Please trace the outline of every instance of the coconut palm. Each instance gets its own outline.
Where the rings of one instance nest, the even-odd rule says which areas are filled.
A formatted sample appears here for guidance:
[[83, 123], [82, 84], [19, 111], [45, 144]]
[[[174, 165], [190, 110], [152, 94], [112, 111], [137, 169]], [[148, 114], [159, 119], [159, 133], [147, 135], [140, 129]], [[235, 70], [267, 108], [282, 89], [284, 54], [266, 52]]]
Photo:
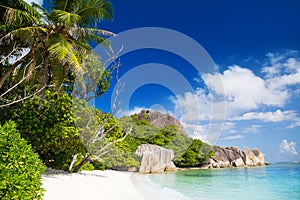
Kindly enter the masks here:
[[[8, 3], [0, 5], [0, 13], [4, 12], [0, 27], [2, 37], [0, 40], [1, 49], [10, 49], [17, 46], [23, 49], [27, 48], [28, 52], [7, 68], [0, 79], [0, 90], [4, 83], [12, 74], [12, 72], [16, 72], [20, 74], [26, 74], [26, 78], [39, 83], [40, 88], [48, 84], [53, 84], [58, 88], [62, 85], [63, 81], [67, 74], [71, 72], [76, 74], [82, 70], [82, 61], [85, 57], [92, 49], [89, 42], [94, 40], [98, 43], [103, 43], [107, 37], [113, 35], [111, 32], [99, 29], [97, 27], [100, 21], [104, 19], [110, 20], [114, 17], [111, 3], [104, 0], [49, 0], [50, 9], [48, 10], [37, 4], [30, 5], [22, 0], [14, 0], [12, 5]], [[7, 53], [11, 51], [2, 51]]]

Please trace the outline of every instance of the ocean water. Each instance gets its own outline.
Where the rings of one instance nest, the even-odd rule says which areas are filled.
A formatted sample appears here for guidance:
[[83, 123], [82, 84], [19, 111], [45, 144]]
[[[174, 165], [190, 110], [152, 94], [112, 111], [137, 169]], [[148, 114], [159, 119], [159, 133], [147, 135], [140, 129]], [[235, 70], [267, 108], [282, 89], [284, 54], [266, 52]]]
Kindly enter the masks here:
[[267, 166], [259, 167], [216, 169], [204, 169], [190, 170], [160, 174], [152, 174], [146, 175], [146, 179], [152, 184], [164, 188], [172, 189], [180, 193], [188, 199], [203, 200], [266, 200], [300, 200], [300, 164], [288, 163], [282, 163], [280, 164], [274, 164]]

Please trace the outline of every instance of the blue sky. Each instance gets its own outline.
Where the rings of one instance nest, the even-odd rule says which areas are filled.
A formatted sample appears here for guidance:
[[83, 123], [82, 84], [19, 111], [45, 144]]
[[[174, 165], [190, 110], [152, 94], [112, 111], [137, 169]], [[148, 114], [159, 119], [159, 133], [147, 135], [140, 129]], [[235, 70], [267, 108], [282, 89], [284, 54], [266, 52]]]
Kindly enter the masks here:
[[[246, 1], [223, 1], [219, 0], [201, 1], [153, 0], [149, 1], [131, 0], [126, 1], [112, 0], [114, 7], [115, 17], [112, 22], [103, 21], [100, 27], [118, 34], [124, 31], [141, 27], [161, 27], [171, 29], [184, 34], [198, 42], [208, 53], [213, 60], [220, 73], [199, 73], [191, 64], [173, 53], [156, 49], [144, 49], [131, 52], [121, 57], [120, 79], [139, 66], [151, 63], [158, 63], [173, 69], [182, 75], [190, 84], [193, 90], [174, 94], [170, 88], [160, 85], [153, 81], [154, 84], [141, 85], [130, 97], [129, 105], [124, 108], [121, 101], [120, 112], [124, 114], [133, 113], [145, 108], [159, 109], [172, 114], [182, 120], [189, 132], [195, 137], [205, 139], [210, 123], [212, 103], [217, 107], [222, 103], [226, 103], [226, 115], [222, 132], [216, 144], [221, 146], [258, 147], [265, 155], [268, 161], [283, 161], [300, 160], [300, 38], [300, 2], [296, 0], [288, 0], [260, 1], [256, 0]], [[113, 90], [115, 81], [113, 81], [111, 90], [101, 99], [96, 101], [96, 105], [106, 111], [110, 109]], [[217, 77], [221, 78], [226, 96], [224, 101], [217, 99], [211, 103], [211, 98], [220, 95], [220, 88], [214, 84]], [[200, 112], [194, 112], [196, 107], [200, 108]], [[143, 79], [142, 75], [136, 79]], [[123, 90], [126, 91], [126, 82]]]

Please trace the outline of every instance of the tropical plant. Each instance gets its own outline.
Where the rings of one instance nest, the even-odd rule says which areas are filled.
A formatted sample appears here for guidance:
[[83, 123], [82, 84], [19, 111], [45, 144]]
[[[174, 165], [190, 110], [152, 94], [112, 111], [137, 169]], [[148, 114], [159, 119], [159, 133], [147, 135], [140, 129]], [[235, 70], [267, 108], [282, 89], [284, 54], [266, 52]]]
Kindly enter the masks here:
[[209, 158], [213, 157], [215, 154], [213, 147], [208, 144], [205, 143], [198, 139], [194, 139], [190, 147], [188, 148], [184, 154], [183, 154], [176, 160], [175, 161], [176, 166], [181, 167], [199, 167]]
[[74, 124], [74, 118], [72, 110], [72, 100], [69, 95], [51, 91], [47, 90], [45, 93], [45, 98], [42, 99], [37, 96], [34, 98], [29, 100], [22, 104], [15, 104], [7, 109], [3, 109], [1, 113], [1, 120], [2, 124], [9, 119], [16, 121], [17, 128], [20, 132], [22, 137], [27, 140], [27, 141], [40, 156], [48, 167], [49, 166], [60, 169], [69, 169], [63, 166], [71, 160], [73, 155], [80, 153], [85, 153], [86, 151], [79, 137], [78, 131]]
[[30, 145], [29, 146], [23, 138], [22, 140], [19, 133], [16, 129], [16, 125], [13, 121], [9, 121], [2, 126], [0, 124], [0, 180], [1, 178], [0, 187], [0, 199], [5, 200], [18, 199], [23, 200], [42, 199], [43, 194], [44, 190], [42, 188], [41, 176], [45, 169], [45, 168], [42, 162], [39, 158], [37, 154], [35, 154]]
[[[1, 50], [3, 50], [1, 66], [0, 91], [6, 81], [12, 81], [8, 79], [13, 76], [14, 84], [18, 84], [20, 81], [25, 82], [31, 79], [31, 84], [38, 84], [41, 90], [34, 90], [40, 92], [51, 85], [59, 90], [63, 84], [65, 79], [69, 78], [70, 73], [76, 75], [84, 69], [83, 60], [87, 58], [92, 49], [89, 42], [94, 41], [98, 43], [106, 44], [106, 37], [113, 35], [111, 32], [95, 28], [101, 20], [106, 19], [111, 20], [113, 16], [112, 6], [110, 2], [103, 0], [52, 0], [47, 2], [50, 7], [48, 10], [39, 5], [35, 4], [30, 5], [22, 0], [18, 0], [0, 3], [0, 12], [4, 13], [0, 26], [2, 36], [0, 40]], [[14, 63], [7, 62], [13, 55], [17, 57]], [[23, 56], [19, 55], [23, 52]], [[24, 54], [24, 49], [27, 50]]]

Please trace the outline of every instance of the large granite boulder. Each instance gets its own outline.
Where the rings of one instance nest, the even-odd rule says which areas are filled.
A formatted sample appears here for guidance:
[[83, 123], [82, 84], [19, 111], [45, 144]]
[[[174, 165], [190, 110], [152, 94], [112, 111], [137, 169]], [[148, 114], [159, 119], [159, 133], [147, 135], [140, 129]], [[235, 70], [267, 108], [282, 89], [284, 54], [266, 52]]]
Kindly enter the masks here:
[[256, 148], [251, 150], [255, 157], [255, 165], [265, 165], [264, 155], [261, 153], [259, 149]]
[[245, 163], [247, 166], [255, 166], [256, 161], [255, 156], [252, 151], [250, 151], [248, 147], [244, 147], [244, 152], [246, 156]]
[[258, 149], [254, 149], [250, 151], [248, 147], [244, 147], [244, 151], [241, 151], [239, 148], [235, 147], [229, 147], [225, 148], [219, 147], [214, 147], [215, 152], [215, 156], [207, 160], [209, 161], [202, 167], [209, 168], [218, 168], [231, 167], [235, 167], [252, 166], [265, 165], [264, 156]]
[[229, 158], [228, 160], [227, 153], [228, 153], [226, 149], [219, 147], [214, 147], [215, 155], [212, 159], [213, 160], [217, 163], [219, 164], [214, 164], [216, 163], [212, 164], [215, 165], [221, 168], [228, 167], [232, 166], [230, 164]]
[[166, 149], [156, 145], [146, 144], [141, 144], [136, 151], [137, 155], [141, 156], [141, 165], [139, 171], [141, 173], [160, 173], [166, 171], [176, 171], [177, 169], [172, 160], [174, 159], [174, 154], [173, 150]]

